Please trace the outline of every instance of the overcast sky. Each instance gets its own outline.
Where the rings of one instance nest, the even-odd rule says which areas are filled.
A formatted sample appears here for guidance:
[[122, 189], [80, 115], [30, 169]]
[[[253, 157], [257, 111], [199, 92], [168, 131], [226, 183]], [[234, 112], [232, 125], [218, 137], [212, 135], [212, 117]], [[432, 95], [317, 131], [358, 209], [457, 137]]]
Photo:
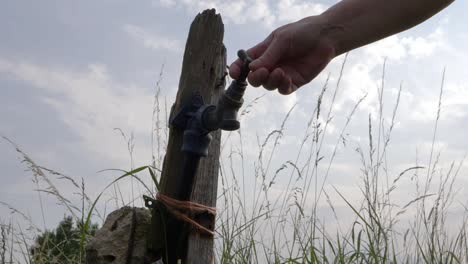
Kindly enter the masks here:
[[[215, 8], [221, 13], [225, 26], [225, 43], [228, 53], [228, 62], [232, 61], [238, 49], [250, 47], [265, 38], [274, 28], [309, 15], [318, 14], [337, 1], [273, 0], [208, 1], [178, 0], [26, 1], [7, 1], [0, 3], [0, 134], [12, 140], [38, 164], [85, 181], [88, 194], [93, 198], [116, 174], [96, 172], [110, 168], [129, 169], [131, 165], [126, 142], [115, 128], [120, 128], [127, 136], [134, 135], [134, 166], [148, 165], [151, 160], [151, 120], [155, 86], [162, 68], [161, 103], [166, 98], [170, 107], [176, 92], [185, 42], [190, 24], [197, 13], [207, 8]], [[351, 52], [345, 65], [343, 78], [333, 110], [333, 120], [325, 138], [328, 160], [347, 117], [356, 103], [367, 93], [346, 131], [347, 147], [341, 145], [326, 185], [333, 185], [351, 197], [359, 192], [360, 161], [354, 149], [367, 144], [369, 113], [375, 121], [378, 115], [378, 90], [381, 84], [382, 68], [386, 57], [384, 114], [391, 118], [398, 89], [402, 83], [402, 93], [394, 132], [388, 154], [392, 177], [402, 170], [415, 164], [416, 156], [422, 165], [428, 163], [443, 69], [446, 73], [441, 115], [436, 142], [437, 151], [441, 151], [441, 163], [447, 168], [450, 161], [460, 161], [468, 149], [465, 135], [468, 130], [468, 64], [467, 1], [458, 1], [420, 26], [360, 49]], [[316, 80], [288, 97], [252, 87], [247, 91], [246, 102], [266, 93], [243, 119], [242, 124], [246, 157], [252, 161], [258, 156], [257, 137], [261, 141], [274, 129], [279, 127], [286, 113], [296, 104], [287, 123], [276, 159], [284, 162], [295, 158], [308, 121], [315, 107], [319, 91], [330, 73], [330, 87], [334, 88], [344, 56], [340, 56], [333, 61]], [[41, 227], [38, 198], [30, 171], [26, 171], [21, 157], [10, 143], [0, 139], [0, 200], [31, 215]], [[66, 213], [53, 198], [42, 194], [47, 209], [46, 222], [55, 223]], [[459, 200], [464, 203], [468, 196], [463, 186], [468, 182], [465, 165], [459, 176]], [[274, 189], [280, 192], [287, 182], [289, 174], [279, 174]], [[57, 185], [71, 198], [76, 190], [59, 181]], [[0, 205], [0, 221], [10, 220], [9, 209]], [[409, 195], [402, 200], [411, 200], [414, 196]], [[332, 98], [329, 91], [325, 104]], [[403, 190], [413, 189], [407, 185]]]

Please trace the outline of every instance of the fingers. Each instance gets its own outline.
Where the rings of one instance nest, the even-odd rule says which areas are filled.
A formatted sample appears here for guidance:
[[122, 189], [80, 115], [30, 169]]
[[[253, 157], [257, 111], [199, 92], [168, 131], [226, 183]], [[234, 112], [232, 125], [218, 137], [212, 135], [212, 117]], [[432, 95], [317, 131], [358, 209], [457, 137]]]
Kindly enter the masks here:
[[279, 86], [278, 87], [278, 92], [283, 95], [288, 95], [292, 93], [296, 90], [297, 90], [297, 86], [294, 85], [290, 77], [285, 74], [283, 75], [285, 76], [282, 80]]
[[240, 75], [241, 71], [241, 63], [243, 63], [239, 60], [237, 60], [229, 66], [229, 75], [234, 79], [238, 79]]
[[257, 70], [252, 72], [251, 72], [248, 78], [250, 84], [255, 87], [263, 86], [266, 89], [271, 91], [277, 89], [280, 94], [286, 95], [291, 93], [297, 90], [297, 86], [292, 83], [291, 77], [285, 74], [284, 70], [280, 68], [276, 68], [273, 72], [269, 73], [269, 71], [265, 68], [261, 68]]
[[288, 95], [294, 92], [299, 88], [295, 85], [289, 80], [288, 83], [290, 83], [286, 86], [280, 87], [278, 88], [278, 92], [283, 95]]
[[[250, 57], [254, 60], [256, 59], [264, 53], [268, 46], [270, 40], [268, 37], [266, 40], [249, 49], [246, 51], [249, 56]], [[230, 65], [229, 70], [229, 74], [233, 79], [237, 79], [239, 77], [243, 63], [241, 59], [237, 59]]]
[[[275, 40], [274, 36], [270, 35], [267, 39], [248, 50], [247, 53], [254, 61], [250, 63], [250, 67], [251, 71], [248, 76], [248, 80], [251, 85], [255, 87], [263, 86], [266, 89], [271, 91], [277, 89], [280, 94], [289, 94], [295, 91], [298, 87], [293, 84], [291, 76], [285, 73], [285, 71], [276, 65], [279, 60], [284, 49], [284, 41]], [[230, 65], [229, 72], [230, 76], [234, 79], [237, 79], [240, 75], [243, 63], [239, 58]]]
[[274, 90], [280, 87], [281, 84], [282, 86], [286, 78], [282, 69], [278, 68], [276, 68], [269, 76], [268, 80], [266, 82], [263, 86], [268, 90]]
[[257, 70], [250, 73], [248, 77], [248, 80], [251, 85], [255, 87], [258, 87], [262, 85], [267, 82], [269, 75], [269, 71], [265, 68], [261, 68]]
[[284, 44], [282, 41], [272, 40], [270, 44], [268, 45], [266, 49], [261, 55], [261, 56], [256, 59], [254, 57], [254, 61], [250, 64], [250, 69], [254, 71], [260, 68], [263, 68], [272, 69], [279, 60], [281, 58], [281, 54], [284, 49]]

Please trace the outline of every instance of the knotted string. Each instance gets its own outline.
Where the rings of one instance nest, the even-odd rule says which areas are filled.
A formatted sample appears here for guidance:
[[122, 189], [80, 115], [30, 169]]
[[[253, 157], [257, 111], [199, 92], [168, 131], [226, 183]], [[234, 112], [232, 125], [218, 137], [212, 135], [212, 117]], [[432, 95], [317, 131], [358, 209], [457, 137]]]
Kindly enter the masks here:
[[157, 192], [156, 199], [159, 201], [167, 208], [169, 212], [175, 216], [178, 219], [187, 223], [188, 223], [201, 233], [203, 233], [211, 236], [215, 235], [214, 231], [207, 228], [202, 225], [193, 219], [189, 217], [188, 213], [194, 213], [198, 214], [206, 212], [215, 218], [216, 214], [216, 208], [210, 207], [197, 203], [189, 201], [183, 201], [177, 200]]

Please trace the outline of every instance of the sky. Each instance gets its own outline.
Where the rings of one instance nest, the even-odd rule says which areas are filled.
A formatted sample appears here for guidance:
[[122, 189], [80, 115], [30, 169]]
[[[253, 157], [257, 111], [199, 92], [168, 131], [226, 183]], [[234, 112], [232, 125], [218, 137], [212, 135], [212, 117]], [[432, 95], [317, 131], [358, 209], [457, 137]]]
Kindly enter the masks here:
[[[174, 99], [178, 84], [185, 43], [191, 21], [200, 11], [214, 7], [222, 16], [225, 26], [224, 42], [227, 49], [228, 63], [234, 60], [237, 49], [248, 48], [264, 39], [275, 28], [307, 16], [319, 14], [337, 1], [278, 0], [238, 1], [204, 0], [143, 0], [59, 1], [45, 0], [41, 1], [3, 1], [0, 6], [0, 135], [12, 141], [38, 164], [71, 176], [79, 182], [83, 179], [89, 197], [94, 197], [118, 174], [98, 171], [109, 169], [128, 169], [150, 164], [153, 145], [151, 139], [154, 96], [159, 87], [161, 108], [170, 107]], [[468, 148], [465, 137], [468, 126], [468, 77], [465, 73], [468, 66], [468, 34], [464, 27], [468, 21], [463, 11], [468, 9], [467, 1], [457, 1], [451, 6], [417, 27], [348, 53], [341, 81], [332, 110], [332, 120], [325, 136], [324, 157], [328, 161], [336, 149], [330, 175], [323, 178], [326, 186], [334, 186], [350, 198], [358, 197], [361, 164], [355, 148], [368, 146], [369, 117], [375, 125], [379, 115], [379, 94], [385, 61], [383, 100], [386, 123], [391, 119], [399, 88], [402, 89], [388, 156], [391, 178], [406, 168], [414, 166], [416, 160], [428, 165], [443, 73], [445, 68], [442, 102], [435, 143], [442, 171], [447, 171], [452, 161], [461, 162]], [[250, 87], [246, 94], [246, 102], [256, 101], [241, 120], [245, 159], [252, 168], [259, 152], [259, 146], [269, 133], [279, 127], [287, 113], [294, 107], [286, 123], [274, 159], [272, 171], [277, 170], [282, 162], [295, 159], [311, 115], [316, 105], [318, 96], [328, 76], [330, 90], [335, 89], [345, 56], [338, 57], [312, 82], [289, 96]], [[54, 198], [44, 193], [40, 194], [46, 213], [43, 220], [36, 185], [21, 156], [10, 142], [1, 138], [0, 143], [0, 200], [30, 216], [38, 226], [52, 227], [66, 212]], [[464, 204], [468, 197], [465, 187], [468, 182], [467, 168], [464, 164], [458, 176], [457, 197]], [[79, 201], [75, 188], [65, 181], [53, 178], [59, 189], [74, 201]], [[416, 197], [409, 194], [415, 185], [407, 178], [398, 198], [403, 203]], [[280, 174], [275, 179], [273, 194], [280, 193], [287, 185], [289, 173]], [[345, 130], [346, 144], [336, 144], [352, 110], [366, 94]], [[0, 221], [6, 222], [17, 218], [7, 206], [0, 206]], [[233, 138], [223, 155], [238, 147], [237, 133], [225, 134], [223, 138]], [[324, 99], [324, 109], [330, 105], [333, 92], [328, 91]], [[131, 188], [127, 185], [121, 187], [125, 197], [130, 197]], [[131, 137], [134, 147], [130, 156], [128, 141]], [[164, 109], [159, 118], [165, 119]], [[252, 175], [247, 182], [256, 181]], [[333, 202], [344, 204], [337, 198]], [[114, 206], [109, 201], [109, 211]]]

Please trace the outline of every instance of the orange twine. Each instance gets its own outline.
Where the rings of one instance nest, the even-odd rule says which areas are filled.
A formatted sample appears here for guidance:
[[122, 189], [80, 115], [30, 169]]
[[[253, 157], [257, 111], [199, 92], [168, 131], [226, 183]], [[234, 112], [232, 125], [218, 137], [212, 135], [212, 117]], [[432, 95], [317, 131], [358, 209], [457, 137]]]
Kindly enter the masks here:
[[197, 213], [202, 213], [206, 212], [214, 217], [216, 214], [216, 208], [210, 207], [197, 203], [189, 201], [180, 201], [167, 196], [157, 192], [156, 199], [158, 200], [177, 218], [182, 221], [184, 221], [192, 225], [196, 229], [200, 232], [213, 236], [216, 234], [211, 230], [203, 226], [191, 218], [184, 212]]

